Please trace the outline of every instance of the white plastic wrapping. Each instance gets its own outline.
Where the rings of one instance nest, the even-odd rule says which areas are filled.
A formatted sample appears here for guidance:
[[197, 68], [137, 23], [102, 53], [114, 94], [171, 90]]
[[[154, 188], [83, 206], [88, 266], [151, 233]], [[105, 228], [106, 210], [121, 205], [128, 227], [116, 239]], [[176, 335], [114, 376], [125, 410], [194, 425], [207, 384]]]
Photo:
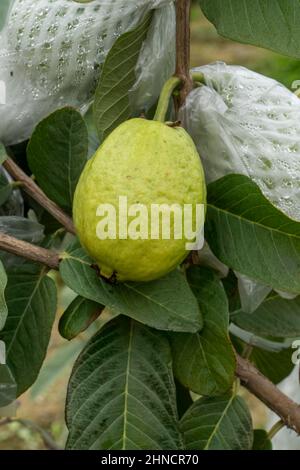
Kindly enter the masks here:
[[[286, 427], [285, 427], [277, 434], [276, 434], [272, 440], [274, 450], [300, 450], [300, 438], [298, 434], [294, 431]], [[299, 380], [299, 364], [294, 369], [291, 375], [279, 384], [279, 389], [290, 398], [300, 405]], [[269, 430], [278, 420], [278, 415], [269, 410], [268, 415], [268, 421], [267, 425]]]
[[238, 279], [238, 287], [241, 304], [242, 312], [252, 314], [261, 304], [272, 290], [272, 288], [263, 284], [254, 281], [246, 276], [236, 272], [235, 273]]
[[[95, 0], [89, 3], [77, 3], [72, 0], [14, 0], [5, 26], [0, 35], [0, 140], [7, 144], [17, 143], [29, 137], [35, 125], [45, 116], [61, 106], [71, 105], [83, 111], [90, 102], [99, 76], [101, 65], [114, 42], [121, 34], [136, 27], [150, 10], [155, 9], [154, 19], [137, 66], [138, 76], [134, 92], [139, 105], [146, 108], [152, 105], [159, 93], [162, 80], [174, 72], [174, 46], [175, 28], [173, 0]], [[3, 83], [6, 88], [6, 97], [3, 96]]]
[[137, 80], [132, 90], [132, 98], [133, 104], [136, 109], [140, 109], [151, 106], [159, 95], [164, 84], [174, 72], [175, 68], [176, 46], [175, 34], [176, 26], [176, 18], [174, 5], [171, 3], [165, 7], [156, 11], [148, 34], [149, 39], [144, 43], [137, 66]]
[[[250, 177], [257, 183], [267, 198], [290, 217], [300, 221], [300, 99], [278, 82], [239, 66], [228, 66], [221, 62], [197, 68], [193, 71], [203, 72], [206, 85], [196, 89], [188, 96], [186, 104], [181, 113], [180, 117], [196, 144], [204, 165], [207, 181], [211, 182], [229, 173], [239, 173]], [[238, 273], [237, 272], [239, 292], [243, 311], [250, 313], [254, 312], [272, 289]], [[295, 297], [282, 292], [277, 292], [283, 297], [288, 299]]]
[[228, 66], [223, 63], [217, 63], [195, 69], [204, 74], [206, 85], [195, 89], [188, 97], [185, 108], [181, 111], [181, 117], [186, 128], [193, 138], [197, 146], [203, 162], [208, 183], [230, 173], [239, 173], [250, 177], [257, 183], [267, 198], [280, 209], [292, 218], [300, 220], [300, 100], [291, 92], [276, 81], [239, 66]]

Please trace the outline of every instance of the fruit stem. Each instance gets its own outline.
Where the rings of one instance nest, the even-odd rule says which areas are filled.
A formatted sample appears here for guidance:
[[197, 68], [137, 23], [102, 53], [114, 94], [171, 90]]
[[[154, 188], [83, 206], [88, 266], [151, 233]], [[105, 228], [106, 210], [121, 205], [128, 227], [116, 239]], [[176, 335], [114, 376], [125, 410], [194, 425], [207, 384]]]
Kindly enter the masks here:
[[193, 82], [197, 82], [200, 83], [205, 84], [205, 81], [203, 73], [199, 72], [192, 72], [191, 75]]
[[166, 116], [168, 109], [170, 100], [172, 95], [182, 82], [181, 82], [180, 78], [173, 76], [165, 83], [162, 89], [159, 100], [156, 112], [154, 116], [153, 120], [163, 122], [166, 120]]
[[285, 425], [285, 424], [282, 420], [278, 420], [270, 430], [268, 433], [268, 437], [271, 441], [275, 436]]

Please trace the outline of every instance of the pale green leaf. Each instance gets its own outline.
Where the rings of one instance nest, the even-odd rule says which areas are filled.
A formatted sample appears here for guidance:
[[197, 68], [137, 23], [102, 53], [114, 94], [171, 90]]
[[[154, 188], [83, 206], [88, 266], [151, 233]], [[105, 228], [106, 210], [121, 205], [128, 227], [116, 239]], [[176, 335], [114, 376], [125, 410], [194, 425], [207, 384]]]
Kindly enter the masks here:
[[299, 29], [300, 5], [299, 0], [199, 0], [200, 5], [204, 13], [207, 17], [216, 27], [220, 35], [241, 42], [267, 48], [279, 53], [300, 59], [300, 36]]

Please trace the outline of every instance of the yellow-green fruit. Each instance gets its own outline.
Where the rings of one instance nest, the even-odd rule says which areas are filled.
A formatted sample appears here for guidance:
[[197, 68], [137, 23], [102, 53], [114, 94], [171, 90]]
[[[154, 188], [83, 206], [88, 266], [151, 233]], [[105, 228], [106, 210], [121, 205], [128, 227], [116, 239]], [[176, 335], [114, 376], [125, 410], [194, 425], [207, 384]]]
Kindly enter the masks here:
[[[100, 204], [110, 204], [116, 208], [117, 217], [119, 217], [119, 196], [127, 197], [128, 208], [133, 204], [143, 204], [151, 212], [151, 204], [167, 204], [192, 205], [194, 214], [196, 204], [204, 204], [206, 199], [206, 191], [203, 171], [199, 156], [192, 140], [183, 128], [177, 127], [170, 127], [164, 123], [136, 118], [123, 123], [109, 135], [92, 158], [88, 161], [77, 186], [74, 198], [73, 212], [76, 229], [82, 245], [99, 266], [102, 275], [109, 278], [113, 275], [120, 281], [148, 281], [161, 277], [176, 267], [187, 255], [185, 238], [177, 239], [173, 236], [169, 239], [163, 239], [161, 230], [158, 239], [151, 239], [151, 219], [149, 223], [149, 239], [120, 239], [117, 225], [117, 239], [99, 239], [97, 235], [97, 225], [102, 218], [96, 215]], [[128, 228], [132, 221], [136, 217], [128, 217]], [[171, 217], [171, 234], [175, 219]]]

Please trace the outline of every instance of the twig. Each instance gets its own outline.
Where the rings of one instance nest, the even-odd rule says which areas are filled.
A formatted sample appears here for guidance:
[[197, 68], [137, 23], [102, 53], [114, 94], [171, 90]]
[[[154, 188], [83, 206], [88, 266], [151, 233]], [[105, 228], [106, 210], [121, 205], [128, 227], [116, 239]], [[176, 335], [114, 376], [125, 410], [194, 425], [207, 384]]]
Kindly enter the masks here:
[[66, 214], [63, 211], [60, 207], [47, 197], [45, 193], [41, 189], [30, 177], [26, 175], [23, 171], [11, 158], [7, 158], [3, 165], [8, 172], [14, 179], [22, 184], [22, 189], [30, 196], [36, 201], [59, 222], [63, 225], [68, 232], [75, 234], [75, 229], [71, 218]]
[[59, 265], [59, 255], [53, 251], [32, 244], [18, 239], [9, 235], [0, 232], [0, 249], [4, 250], [8, 252], [24, 258], [31, 261], [38, 262], [47, 266], [52, 269], [58, 269]]
[[266, 405], [270, 409], [276, 413], [287, 427], [292, 429], [300, 435], [300, 405], [299, 405], [284, 394], [268, 379], [259, 372], [251, 363], [239, 356], [237, 356], [237, 364], [236, 375], [240, 378], [241, 382], [246, 388]]
[[30, 428], [34, 431], [40, 434], [46, 447], [47, 448], [51, 450], [62, 450], [60, 446], [55, 442], [49, 432], [46, 431], [38, 425], [32, 421], [26, 419], [10, 418], [4, 418], [6, 419], [0, 421], [0, 425], [5, 425], [10, 424], [16, 422], [28, 428]]
[[176, 49], [177, 53], [176, 60], [176, 75], [183, 83], [177, 103], [179, 109], [183, 105], [188, 94], [193, 88], [193, 81], [190, 75], [190, 20], [191, 0], [177, 0], [176, 5]]

